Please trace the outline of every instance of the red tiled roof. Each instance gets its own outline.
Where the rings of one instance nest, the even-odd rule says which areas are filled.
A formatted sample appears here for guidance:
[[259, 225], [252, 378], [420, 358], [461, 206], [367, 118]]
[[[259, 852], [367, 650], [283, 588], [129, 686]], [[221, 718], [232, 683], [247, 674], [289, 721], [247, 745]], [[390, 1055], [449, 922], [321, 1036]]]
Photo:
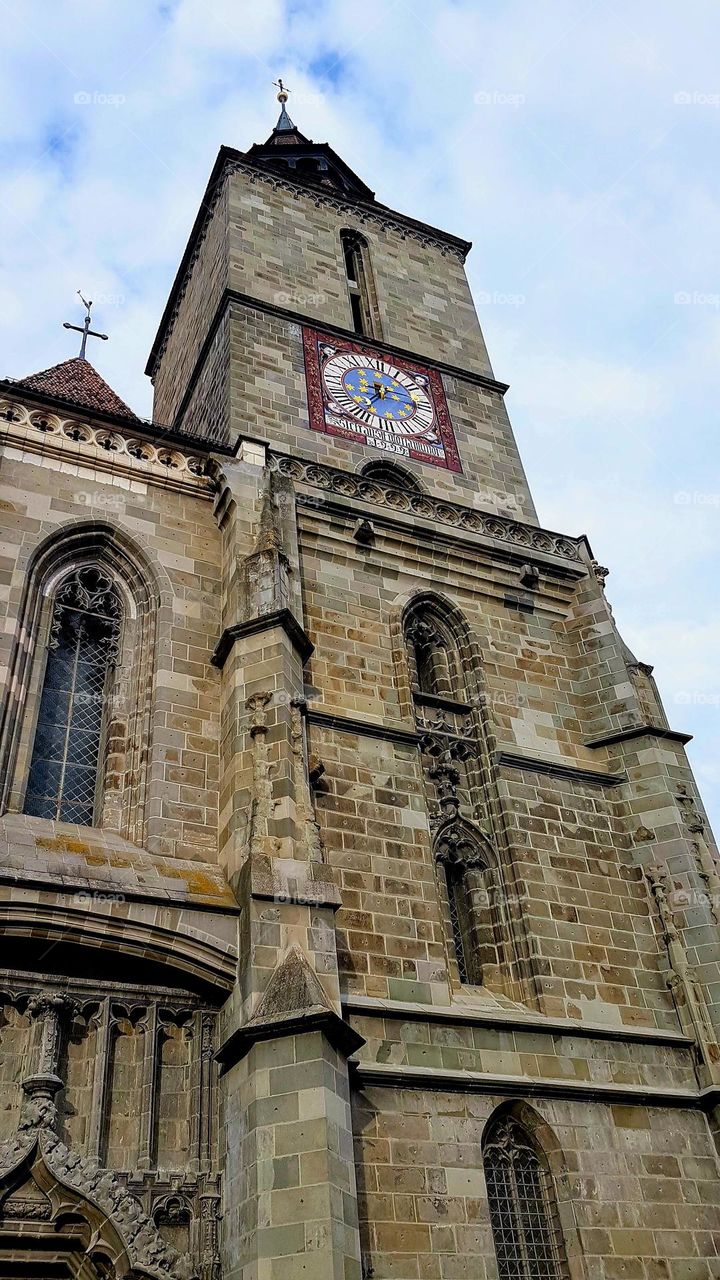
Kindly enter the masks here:
[[87, 360], [77, 357], [61, 363], [51, 368], [19, 380], [16, 385], [38, 393], [65, 400], [85, 408], [128, 417], [137, 417], [134, 413], [110, 387]]

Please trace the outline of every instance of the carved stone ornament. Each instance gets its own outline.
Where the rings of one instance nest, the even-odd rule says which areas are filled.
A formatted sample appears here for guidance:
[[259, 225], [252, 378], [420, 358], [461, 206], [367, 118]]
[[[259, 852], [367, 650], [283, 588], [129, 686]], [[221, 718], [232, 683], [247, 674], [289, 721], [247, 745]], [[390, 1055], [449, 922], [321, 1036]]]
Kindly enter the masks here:
[[[384, 482], [368, 477], [351, 475], [338, 469], [271, 452], [268, 456], [268, 467], [296, 481], [325, 491], [405, 512], [428, 520], [521, 547], [528, 553], [549, 553], [580, 564], [581, 556], [578, 539], [574, 539], [502, 516], [493, 516], [486, 512], [418, 492], [404, 492]], [[317, 506], [318, 498], [299, 494], [298, 504]]]
[[164, 1242], [152, 1220], [147, 1216], [138, 1200], [128, 1192], [120, 1179], [112, 1172], [101, 1168], [97, 1161], [84, 1158], [72, 1152], [40, 1120], [34, 1129], [17, 1135], [0, 1145], [0, 1189], [9, 1182], [23, 1164], [28, 1165], [32, 1159], [41, 1188], [50, 1197], [52, 1218], [68, 1205], [57, 1186], [75, 1193], [79, 1200], [73, 1207], [81, 1212], [85, 1203], [88, 1220], [95, 1229], [95, 1235], [102, 1234], [103, 1224], [107, 1224], [119, 1239], [133, 1271], [156, 1280], [191, 1280], [194, 1274], [190, 1259]]
[[462, 819], [450, 818], [438, 831], [435, 838], [435, 858], [443, 864], [449, 863], [471, 869], [485, 870], [494, 863], [494, 857], [490, 843], [485, 835]]
[[667, 872], [660, 865], [647, 868], [646, 875], [659, 915], [668, 962], [667, 984], [673, 997], [683, 1030], [695, 1041], [697, 1052], [712, 1080], [720, 1080], [720, 1053], [712, 1020], [708, 1009], [704, 991], [695, 971], [689, 964], [681, 934], [676, 922], [670, 897], [671, 885]]
[[405, 632], [407, 641], [420, 650], [443, 646], [444, 640], [441, 634], [432, 625], [422, 618], [413, 618], [407, 627]]

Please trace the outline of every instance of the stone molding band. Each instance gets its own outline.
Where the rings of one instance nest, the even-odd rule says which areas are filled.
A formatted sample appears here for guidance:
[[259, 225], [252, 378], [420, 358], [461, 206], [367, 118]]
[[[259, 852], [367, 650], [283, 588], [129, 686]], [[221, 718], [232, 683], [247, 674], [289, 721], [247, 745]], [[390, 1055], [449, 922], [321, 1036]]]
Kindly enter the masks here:
[[[627, 781], [627, 775], [602, 772], [569, 765], [562, 762], [527, 756], [500, 750], [495, 755], [495, 762], [499, 767], [541, 773], [570, 780], [582, 784], [604, 787], [613, 787], [621, 785]], [[414, 747], [420, 747], [422, 733], [330, 712], [324, 712], [310, 707], [307, 713], [308, 723], [345, 733], [380, 739]]]
[[435, 1092], [460, 1092], [519, 1098], [540, 1098], [583, 1101], [604, 1105], [616, 1104], [711, 1111], [720, 1104], [720, 1087], [716, 1086], [695, 1090], [685, 1090], [680, 1088], [581, 1082], [508, 1076], [490, 1073], [350, 1061], [351, 1080], [362, 1088], [373, 1087], [429, 1090]]
[[17, 388], [18, 401], [0, 395], [0, 439], [20, 450], [45, 456], [52, 454], [89, 468], [149, 484], [171, 487], [203, 497], [212, 497], [212, 483], [207, 473], [206, 458], [186, 451], [188, 440], [183, 441], [183, 450], [179, 449], [168, 439], [163, 443], [146, 439], [147, 425], [122, 418], [121, 425], [93, 426], [86, 418], [96, 418], [95, 411], [74, 408], [56, 413], [26, 405], [24, 389]]
[[684, 746], [692, 740], [693, 735], [686, 733], [648, 724], [649, 725], [632, 726], [586, 741], [584, 745], [591, 749], [596, 749], [614, 745], [642, 737], [653, 737], [679, 743]]
[[349, 1013], [354, 1013], [365, 1017], [396, 1018], [405, 1022], [416, 1021], [436, 1022], [450, 1025], [485, 1026], [491, 1029], [511, 1029], [532, 1034], [542, 1032], [552, 1035], [564, 1035], [574, 1039], [609, 1040], [626, 1043], [664, 1044], [683, 1050], [692, 1050], [695, 1042], [683, 1033], [664, 1029], [614, 1025], [582, 1021], [575, 1022], [547, 1016], [530, 1011], [494, 1010], [483, 1008], [425, 1005], [404, 1001], [393, 1001], [362, 995], [349, 995], [343, 999], [343, 1008]]
[[556, 556], [576, 564], [575, 576], [584, 576], [587, 570], [581, 556], [580, 546], [585, 540], [572, 538], [494, 514], [418, 492], [395, 488], [357, 474], [335, 468], [323, 463], [311, 462], [271, 451], [267, 461], [268, 468], [297, 482], [321, 489], [342, 499], [359, 500], [386, 507], [399, 514], [406, 514], [453, 526], [459, 530], [512, 544], [518, 553], [527, 558], [535, 554]]
[[556, 777], [561, 777], [584, 784], [606, 787], [616, 787], [628, 781], [626, 773], [616, 774], [591, 770], [557, 761], [500, 750], [496, 754], [496, 762], [499, 767], [542, 773]]
[[384, 724], [317, 710], [309, 706], [306, 717], [311, 724], [349, 734], [382, 739], [417, 748], [420, 744], [421, 736], [419, 732], [388, 726]]
[[337, 1014], [329, 1010], [319, 1008], [290, 1017], [280, 1017], [275, 1021], [256, 1025], [248, 1024], [234, 1031], [219, 1049], [215, 1056], [222, 1074], [246, 1056], [256, 1042], [322, 1031], [331, 1045], [346, 1057], [360, 1049], [366, 1043], [363, 1037]]

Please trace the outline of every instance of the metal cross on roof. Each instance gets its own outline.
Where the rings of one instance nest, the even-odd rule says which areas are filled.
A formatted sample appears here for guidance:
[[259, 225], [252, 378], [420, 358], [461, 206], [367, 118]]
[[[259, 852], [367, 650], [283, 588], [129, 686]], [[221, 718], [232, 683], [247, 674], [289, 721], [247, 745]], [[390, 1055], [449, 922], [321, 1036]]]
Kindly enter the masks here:
[[79, 289], [77, 293], [86, 309], [86, 315], [83, 326], [78, 326], [67, 322], [63, 322], [64, 328], [76, 331], [82, 334], [81, 346], [79, 356], [80, 359], [86, 359], [86, 345], [88, 337], [94, 337], [104, 340], [108, 340], [108, 335], [91, 330], [90, 326], [92, 301], [87, 301], [82, 295]]

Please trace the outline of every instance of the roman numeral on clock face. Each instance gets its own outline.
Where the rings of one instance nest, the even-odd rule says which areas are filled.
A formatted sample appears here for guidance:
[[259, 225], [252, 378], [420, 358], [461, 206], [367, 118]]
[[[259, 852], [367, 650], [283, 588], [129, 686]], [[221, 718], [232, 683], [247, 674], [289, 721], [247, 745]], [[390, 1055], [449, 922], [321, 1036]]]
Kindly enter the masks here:
[[323, 364], [322, 375], [330, 411], [376, 430], [401, 436], [421, 436], [433, 428], [435, 417], [433, 405], [423, 378], [399, 369], [391, 362], [371, 354], [345, 351], [330, 355]]

